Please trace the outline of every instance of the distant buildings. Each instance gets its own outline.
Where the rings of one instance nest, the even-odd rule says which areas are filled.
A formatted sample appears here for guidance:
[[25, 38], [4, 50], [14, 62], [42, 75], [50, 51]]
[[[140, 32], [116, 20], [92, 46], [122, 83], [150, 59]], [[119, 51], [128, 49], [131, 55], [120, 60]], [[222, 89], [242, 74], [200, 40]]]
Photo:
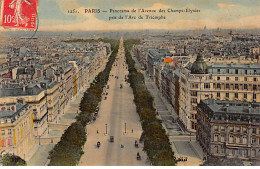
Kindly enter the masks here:
[[200, 144], [207, 155], [225, 157], [230, 158], [253, 159], [259, 159], [260, 157], [260, 103], [253, 103], [238, 101], [222, 101], [210, 99], [206, 100], [202, 100], [198, 105], [197, 124], [197, 129], [196, 138]]
[[[231, 34], [222, 35], [219, 29], [217, 35], [211, 34], [209, 30], [206, 34], [189, 36], [156, 36], [143, 40], [143, 44], [139, 44], [133, 48], [133, 52], [162, 94], [171, 105], [179, 116], [180, 120], [189, 132], [196, 132], [197, 126], [197, 106], [201, 100], [210, 99], [234, 101], [260, 102], [260, 64], [258, 54], [259, 43], [254, 38], [246, 38], [242, 35], [235, 34]], [[164, 63], [164, 58], [172, 58], [173, 63]], [[169, 52], [159, 52], [160, 50]]]
[[[46, 38], [44, 43], [35, 39], [31, 39], [26, 43], [26, 47], [12, 47], [16, 45], [21, 46], [23, 39], [20, 39], [4, 47], [6, 54], [7, 52], [6, 62], [0, 65], [0, 109], [2, 107], [0, 114], [2, 132], [0, 134], [0, 138], [2, 138], [2, 145], [0, 148], [0, 155], [7, 153], [15, 153], [23, 158], [30, 148], [34, 146], [35, 140], [39, 139], [47, 135], [49, 123], [58, 123], [60, 119], [61, 115], [65, 113], [65, 108], [76, 95], [83, 89], [87, 87], [103, 67], [108, 60], [111, 50], [110, 45], [100, 41], [92, 44], [88, 43], [75, 44], [65, 43], [61, 41], [50, 41]], [[17, 100], [23, 100], [23, 103], [17, 105]], [[25, 124], [30, 123], [30, 128]], [[9, 117], [12, 121], [8, 120]], [[11, 134], [9, 132], [10, 127]], [[24, 119], [26, 120], [21, 123]]]

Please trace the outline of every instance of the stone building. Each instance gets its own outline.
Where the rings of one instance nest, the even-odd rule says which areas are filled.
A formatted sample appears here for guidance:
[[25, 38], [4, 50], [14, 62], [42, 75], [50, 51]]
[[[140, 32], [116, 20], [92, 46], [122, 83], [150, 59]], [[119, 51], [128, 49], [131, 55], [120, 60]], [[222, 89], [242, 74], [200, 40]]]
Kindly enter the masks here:
[[197, 115], [197, 127], [196, 138], [202, 147], [204, 151], [207, 155], [225, 157], [230, 158], [253, 159], [260, 159], [260, 103], [253, 103], [238, 101], [223, 101], [211, 99], [206, 99], [208, 100], [203, 100], [199, 103], [197, 108], [198, 112]]
[[180, 96], [179, 100], [180, 108], [180, 119], [189, 131], [196, 132], [196, 124], [197, 104], [202, 100], [213, 98], [219, 100], [227, 100], [231, 101], [236, 100], [252, 102], [260, 102], [260, 63], [250, 64], [221, 64], [217, 63], [210, 66], [207, 66], [203, 59], [202, 55], [198, 55], [197, 60], [193, 64], [190, 70], [185, 68], [180, 70]]
[[32, 107], [28, 105], [30, 104], [25, 103], [24, 104], [22, 100], [18, 100], [18, 103], [10, 104], [0, 104], [0, 132], [1, 130], [0, 137], [1, 142], [0, 147], [0, 154], [3, 155], [7, 153], [14, 154], [24, 158], [26, 153], [27, 153], [34, 147], [35, 143], [35, 141], [33, 135], [34, 126], [33, 121], [33, 114]]

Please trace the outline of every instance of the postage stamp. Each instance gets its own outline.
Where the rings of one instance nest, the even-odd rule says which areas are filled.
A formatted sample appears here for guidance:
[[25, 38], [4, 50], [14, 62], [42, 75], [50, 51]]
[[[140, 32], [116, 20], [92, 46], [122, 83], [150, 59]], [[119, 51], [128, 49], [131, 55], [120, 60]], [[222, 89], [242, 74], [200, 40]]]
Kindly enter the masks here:
[[34, 30], [36, 29], [37, 19], [37, 10], [38, 0], [2, 0], [2, 5], [1, 3], [2, 8], [1, 12], [2, 26], [6, 28], [10, 28], [25, 29]]

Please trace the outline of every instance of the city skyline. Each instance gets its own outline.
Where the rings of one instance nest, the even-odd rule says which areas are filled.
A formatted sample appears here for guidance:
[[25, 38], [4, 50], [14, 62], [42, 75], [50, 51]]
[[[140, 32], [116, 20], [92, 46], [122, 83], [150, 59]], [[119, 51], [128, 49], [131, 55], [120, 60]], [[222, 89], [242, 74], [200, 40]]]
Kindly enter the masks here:
[[[260, 7], [259, 1], [254, 0], [247, 3], [244, 1], [236, 1], [232, 0], [228, 1], [218, 1], [214, 0], [209, 2], [201, 0], [195, 2], [191, 0], [183, 1], [176, 0], [172, 1], [167, 0], [161, 1], [151, 0], [138, 2], [126, 0], [120, 1], [106, 1], [102, 0], [98, 1], [66, 0], [67, 1], [53, 0], [44, 0], [46, 1], [39, 0], [38, 4], [39, 26], [39, 31], [76, 31], [109, 30], [113, 31], [122, 30], [144, 30], [148, 29], [175, 30], [194, 30], [201, 29], [205, 26], [209, 29], [215, 29], [219, 28], [226, 29], [260, 29], [260, 23], [256, 21], [260, 19], [259, 11]], [[171, 9], [176, 10], [183, 10], [187, 9], [198, 10], [201, 12], [187, 13], [170, 12], [162, 13], [157, 12], [153, 13], [137, 13], [140, 14], [149, 14], [158, 16], [162, 14], [167, 18], [163, 20], [156, 20], [152, 19], [148, 20], [115, 20], [109, 21], [107, 16], [115, 16], [124, 15], [128, 13], [110, 13], [110, 9], [117, 10], [129, 10], [133, 9], [156, 10], [163, 9], [167, 11]], [[93, 13], [84, 13], [85, 9], [100, 9], [101, 11], [105, 10], [109, 12]], [[68, 10], [72, 10], [74, 9], [80, 12], [76, 14], [68, 13]], [[1, 27], [0, 31], [5, 31], [7, 30]]]

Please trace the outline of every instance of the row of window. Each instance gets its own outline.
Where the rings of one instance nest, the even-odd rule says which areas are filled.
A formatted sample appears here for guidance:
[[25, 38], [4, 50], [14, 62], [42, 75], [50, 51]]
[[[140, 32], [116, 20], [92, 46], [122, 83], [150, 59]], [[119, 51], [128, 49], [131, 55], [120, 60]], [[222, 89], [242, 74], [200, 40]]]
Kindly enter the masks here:
[[[257, 85], [247, 84], [228, 84], [230, 83], [224, 84], [219, 83], [215, 84], [214, 82], [213, 87], [214, 89], [225, 90], [249, 90], [253, 91], [257, 90]], [[258, 88], [260, 88], [260, 85], [258, 85]]]
[[[242, 95], [244, 99], [247, 99], [248, 98], [248, 94], [246, 93], [245, 93]], [[226, 92], [225, 95], [226, 98], [230, 98], [230, 93]], [[234, 98], [238, 99], [239, 94], [238, 93], [234, 93]], [[220, 92], [217, 92], [217, 98], [220, 98]], [[256, 99], [256, 95], [257, 94], [253, 93], [253, 99]]]
[[1, 135], [4, 136], [7, 134], [8, 135], [12, 135], [12, 129], [8, 129], [6, 134], [6, 130], [1, 130]]
[[[230, 132], [236, 132], [240, 133], [242, 130], [242, 133], [248, 133], [248, 128], [243, 127], [239, 127], [229, 126], [228, 128]], [[214, 131], [225, 131], [225, 126], [214, 126]], [[258, 134], [256, 133], [260, 134], [260, 130], [256, 128], [252, 128], [252, 134]]]
[[4, 140], [5, 139], [1, 140], [1, 145], [2, 147], [11, 146], [12, 144], [12, 139], [8, 139]]
[[[250, 79], [248, 77], [244, 77], [244, 81], [248, 81]], [[257, 81], [257, 78], [255, 77], [251, 79], [255, 82]], [[226, 80], [227, 81], [231, 80], [230, 77], [226, 77], [225, 81]], [[235, 81], [239, 81], [239, 77], [235, 77]], [[220, 76], [217, 76], [217, 80], [221, 80]], [[224, 79], [223, 78], [223, 80], [224, 80]]]
[[[228, 143], [243, 144], [248, 144], [248, 137], [244, 136], [236, 136], [230, 135], [228, 141]], [[225, 137], [223, 134], [219, 135], [218, 134], [214, 134], [214, 136], [213, 141], [216, 142], [226, 142]], [[251, 144], [260, 144], [260, 139], [259, 139], [256, 137], [252, 137], [251, 140]]]
[[[219, 83], [213, 83], [213, 87], [214, 89], [225, 90], [248, 90], [253, 91], [257, 90], [257, 85], [253, 84], [241, 84], [225, 83], [227, 84]], [[204, 83], [204, 89], [209, 89], [211, 88], [211, 84], [209, 83]], [[193, 83], [191, 87], [191, 88], [196, 89], [200, 88], [199, 87], [199, 84], [195, 83]], [[258, 85], [258, 90], [260, 87], [260, 85]]]

